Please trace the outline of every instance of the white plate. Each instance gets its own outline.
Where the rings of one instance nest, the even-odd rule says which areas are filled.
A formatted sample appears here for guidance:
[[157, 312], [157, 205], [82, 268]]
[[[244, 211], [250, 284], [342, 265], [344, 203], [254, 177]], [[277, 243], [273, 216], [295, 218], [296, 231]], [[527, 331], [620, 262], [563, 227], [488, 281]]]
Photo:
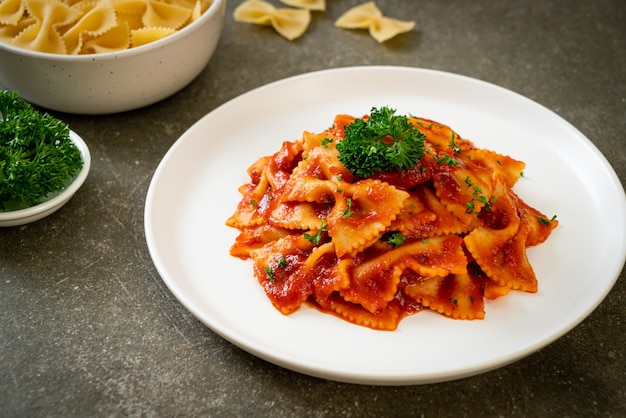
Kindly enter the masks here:
[[29, 208], [11, 211], [0, 211], [0, 227], [18, 226], [27, 224], [43, 218], [55, 212], [65, 205], [84, 183], [90, 171], [91, 159], [89, 148], [82, 138], [74, 131], [70, 131], [69, 136], [72, 141], [80, 151], [83, 162], [83, 166], [79, 172], [69, 185], [59, 193], [52, 195], [49, 199]]
[[[306, 374], [344, 382], [387, 385], [431, 383], [465, 377], [497, 368], [533, 353], [568, 332], [594, 310], [615, 283], [626, 258], [626, 195], [614, 171], [592, 143], [565, 120], [538, 104], [508, 90], [481, 81], [447, 73], [403, 67], [356, 67], [316, 72], [282, 80], [248, 92], [214, 110], [191, 127], [168, 151], [155, 173], [147, 195], [145, 211], [146, 240], [155, 265], [167, 286], [186, 308], [217, 334], [252, 354], [276, 364]], [[560, 224], [546, 243], [527, 251], [540, 283], [538, 294], [514, 293], [486, 304], [486, 318], [481, 321], [456, 321], [425, 311], [403, 320], [395, 332], [376, 331], [350, 324], [306, 307], [287, 317], [273, 308], [252, 273], [252, 265], [228, 255], [237, 231], [225, 226], [225, 221], [233, 212], [240, 198], [237, 188], [248, 180], [246, 168], [259, 157], [277, 152], [283, 140], [297, 140], [305, 129], [316, 133], [331, 125], [336, 113], [367, 114], [371, 107], [387, 105], [399, 111], [444, 122], [478, 145], [526, 161], [525, 176], [514, 189], [526, 201], [550, 216], [557, 214]]]

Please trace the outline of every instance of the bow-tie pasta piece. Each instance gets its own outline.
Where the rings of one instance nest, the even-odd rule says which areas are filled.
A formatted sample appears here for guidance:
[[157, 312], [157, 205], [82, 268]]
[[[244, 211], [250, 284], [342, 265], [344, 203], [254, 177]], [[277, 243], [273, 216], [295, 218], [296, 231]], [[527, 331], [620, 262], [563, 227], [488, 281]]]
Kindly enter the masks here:
[[289, 6], [302, 9], [306, 9], [316, 11], [325, 11], [326, 7], [325, 0], [281, 0], [281, 2]]
[[144, 27], [159, 27], [175, 29], [180, 29], [189, 21], [192, 15], [193, 5], [188, 6], [183, 3], [166, 2], [154, 0], [114, 0], [113, 3], [117, 12], [121, 14], [134, 15], [140, 16]]
[[452, 318], [469, 320], [485, 318], [483, 294], [484, 279], [468, 272], [459, 274], [451, 274], [444, 276], [436, 276], [414, 280], [405, 287], [405, 292], [415, 300], [419, 300], [423, 306]]
[[57, 28], [71, 24], [80, 19], [82, 12], [60, 2], [41, 0], [26, 0], [25, 5], [28, 14], [35, 18], [35, 22], [20, 32], [10, 43], [15, 46], [27, 49], [44, 52], [65, 54], [67, 50], [66, 46]]
[[82, 48], [85, 40], [97, 37], [109, 31], [117, 25], [115, 11], [110, 0], [102, 0], [98, 1], [85, 1], [75, 4], [73, 8], [83, 11], [82, 17], [63, 34], [63, 39], [66, 45], [68, 54], [78, 54]]
[[14, 41], [12, 40], [25, 29], [35, 24], [37, 21], [34, 17], [28, 16], [18, 21], [17, 25], [2, 25], [0, 22], [0, 42], [4, 42], [10, 44]]
[[192, 13], [192, 9], [177, 5], [160, 2], [151, 1], [142, 19], [145, 27], [160, 27], [174, 29], [179, 29], [185, 25], [191, 17]]
[[16, 26], [20, 20], [23, 16], [25, 11], [25, 6], [23, 0], [4, 0], [0, 2], [0, 25], [9, 25]]
[[191, 21], [192, 22], [197, 20], [201, 15], [203, 11], [203, 6], [201, 2], [197, 1], [192, 8]]
[[119, 22], [121, 23], [102, 35], [93, 39], [87, 40], [84, 43], [80, 53], [85, 54], [101, 53], [118, 51], [130, 48], [130, 41], [131, 37], [128, 23], [124, 22]]
[[120, 11], [116, 9], [117, 15], [117, 19], [119, 26], [124, 25], [128, 26], [129, 30], [139, 29], [144, 27], [142, 20], [142, 15], [138, 14], [121, 13]]
[[146, 27], [131, 31], [131, 43], [133, 47], [137, 47], [161, 39], [174, 33], [176, 31], [172, 28], [160, 27]]
[[415, 27], [415, 22], [411, 21], [403, 21], [386, 17], [382, 13], [375, 4], [374, 2], [368, 2], [350, 9], [345, 13], [335, 22], [335, 26], [344, 29], [368, 29], [371, 36], [380, 43], [382, 43], [402, 33], [411, 31]]
[[249, 23], [268, 26], [272, 26], [279, 34], [290, 41], [294, 40], [303, 35], [310, 23], [311, 18], [310, 11], [305, 9], [293, 9], [283, 8], [279, 9], [268, 3], [262, 0], [247, 0], [235, 9], [234, 14], [234, 20], [238, 22]]

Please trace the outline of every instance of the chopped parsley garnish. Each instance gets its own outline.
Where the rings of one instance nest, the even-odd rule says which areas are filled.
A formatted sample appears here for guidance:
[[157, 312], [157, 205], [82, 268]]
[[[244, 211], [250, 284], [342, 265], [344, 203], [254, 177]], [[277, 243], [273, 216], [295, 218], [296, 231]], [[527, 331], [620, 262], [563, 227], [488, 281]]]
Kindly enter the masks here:
[[[481, 213], [475, 210], [475, 202], [482, 203], [487, 211], [491, 211], [491, 203], [488, 198], [488, 197], [484, 195], [481, 187], [474, 185], [469, 176], [464, 179], [465, 184], [469, 187], [473, 188], [472, 194], [473, 196], [470, 201], [466, 203], [466, 213], [475, 215], [479, 215]], [[492, 198], [495, 204], [496, 199], [495, 194]]]
[[407, 116], [395, 115], [395, 110], [387, 107], [381, 107], [380, 109], [372, 108], [368, 119], [357, 119], [345, 128], [345, 138], [336, 144], [340, 160], [347, 169], [358, 176], [367, 177], [377, 172], [386, 171], [406, 170], [414, 167], [424, 153], [424, 141], [425, 137], [409, 120]]
[[281, 268], [279, 269], [285, 268], [288, 264], [284, 256], [283, 257], [282, 255], [277, 264], [277, 268]]
[[539, 216], [538, 218], [539, 222], [546, 226], [550, 224], [553, 220], [555, 220], [557, 216], [555, 214], [551, 219], [547, 219], [543, 217]]
[[447, 154], [445, 154], [441, 157], [434, 156], [434, 158], [437, 164], [446, 164], [449, 166], [459, 166], [460, 164], [458, 160]]
[[466, 204], [466, 213], [471, 214], [477, 215], [480, 213], [475, 211], [475, 199], [473, 198], [468, 202]]
[[62, 191], [81, 169], [83, 164], [80, 151], [70, 138], [68, 125], [46, 113], [40, 113], [28, 103], [21, 99], [17, 92], [0, 90], [0, 211], [21, 209], [38, 204], [51, 194]]
[[[272, 266], [268, 265], [268, 266], [263, 268], [264, 271], [267, 275], [270, 282], [273, 283], [275, 282], [275, 270]], [[281, 269], [287, 267], [288, 263], [284, 256], [283, 257], [282, 255], [276, 264], [276, 268]]]
[[351, 210], [352, 204], [352, 200], [351, 198], [347, 198], [347, 206], [344, 212], [341, 217], [341, 218], [345, 218], [350, 216], [354, 214], [353, 210], [352, 212]]
[[269, 267], [264, 267], [264, 270], [268, 277], [271, 283], [272, 281], [272, 284], [275, 280], [274, 275], [274, 271], [272, 267], [268, 266]]
[[400, 234], [400, 232], [396, 231], [385, 233], [381, 239], [386, 242], [393, 248], [403, 245], [407, 237], [403, 235]]
[[312, 243], [317, 246], [320, 242], [321, 240], [322, 232], [327, 231], [327, 224], [325, 219], [321, 220], [320, 228], [316, 234], [312, 235], [308, 233], [304, 233], [304, 238], [308, 240]]
[[459, 145], [455, 143], [455, 139], [456, 135], [455, 135], [454, 131], [452, 131], [451, 136], [450, 142], [449, 142], [448, 146], [453, 149], [454, 152], [459, 153], [461, 152], [461, 149]]

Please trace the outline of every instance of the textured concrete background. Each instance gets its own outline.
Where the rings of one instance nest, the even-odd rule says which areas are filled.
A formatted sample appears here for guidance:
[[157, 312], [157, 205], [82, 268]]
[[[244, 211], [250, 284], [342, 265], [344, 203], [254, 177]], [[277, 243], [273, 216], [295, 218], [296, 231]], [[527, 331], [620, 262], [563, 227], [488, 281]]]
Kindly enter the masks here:
[[546, 348], [514, 364], [486, 374], [447, 383], [408, 387], [380, 387], [343, 384], [301, 375], [262, 361], [226, 342], [197, 321], [170, 293], [154, 268], [144, 240], [143, 213], [146, 192], [153, 173], [163, 155], [183, 132], [212, 109], [248, 90], [288, 76], [326, 68], [374, 64], [404, 65], [450, 71], [498, 84], [533, 99], [565, 118], [590, 138], [612, 164], [623, 185], [626, 181], [626, 5], [623, 0], [567, 0], [491, 1], [381, 0], [377, 3], [386, 15], [418, 22], [414, 31], [380, 46], [364, 32], [334, 29], [334, 19], [361, 0], [328, 0], [327, 12], [315, 14], [308, 32], [294, 43], [283, 40], [269, 28], [235, 23], [231, 13], [241, 1], [229, 0], [223, 35], [214, 58], [196, 80], [179, 93], [153, 106], [122, 114], [96, 117], [56, 114], [87, 140], [93, 157], [92, 173], [78, 193], [61, 211], [29, 226], [0, 229], [0, 416], [385, 416], [571, 416], [626, 416], [626, 288], [624, 273], [604, 302], [579, 327]]

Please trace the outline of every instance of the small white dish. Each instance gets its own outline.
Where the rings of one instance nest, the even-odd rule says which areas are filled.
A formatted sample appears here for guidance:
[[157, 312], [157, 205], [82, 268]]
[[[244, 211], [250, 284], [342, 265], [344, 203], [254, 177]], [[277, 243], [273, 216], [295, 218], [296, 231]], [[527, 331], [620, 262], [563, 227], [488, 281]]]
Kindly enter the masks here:
[[90, 170], [91, 158], [89, 150], [86, 144], [80, 136], [74, 132], [70, 130], [70, 138], [79, 149], [83, 160], [83, 167], [71, 183], [63, 190], [51, 198], [37, 205], [23, 209], [11, 211], [0, 211], [0, 227], [6, 227], [24, 225], [41, 219], [51, 214], [61, 208], [76, 192], [83, 184]]

